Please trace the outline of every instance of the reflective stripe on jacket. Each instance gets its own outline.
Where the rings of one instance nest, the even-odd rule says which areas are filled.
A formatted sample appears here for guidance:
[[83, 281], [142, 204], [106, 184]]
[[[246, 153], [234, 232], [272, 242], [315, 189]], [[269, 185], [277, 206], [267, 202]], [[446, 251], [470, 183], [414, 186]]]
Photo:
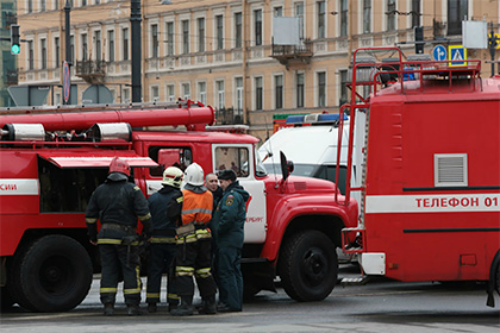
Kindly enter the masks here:
[[213, 200], [212, 194], [209, 190], [202, 193], [195, 193], [189, 190], [183, 190], [184, 200], [183, 198], [182, 217], [183, 226], [192, 222], [207, 224], [211, 220], [212, 216]]

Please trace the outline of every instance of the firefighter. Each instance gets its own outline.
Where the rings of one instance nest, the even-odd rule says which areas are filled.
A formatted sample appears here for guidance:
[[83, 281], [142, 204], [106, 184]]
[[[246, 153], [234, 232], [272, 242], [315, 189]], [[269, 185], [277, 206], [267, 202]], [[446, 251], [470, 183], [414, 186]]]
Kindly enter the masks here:
[[167, 271], [167, 299], [169, 312], [178, 306], [179, 297], [176, 293], [170, 269], [176, 252], [175, 230], [177, 225], [177, 220], [180, 216], [182, 208], [182, 202], [183, 198], [180, 189], [184, 174], [178, 167], [167, 167], [163, 174], [162, 189], [150, 196], [148, 200], [149, 206], [152, 216], [152, 237], [150, 241], [150, 248], [146, 302], [148, 303], [148, 311], [154, 314], [157, 310], [157, 304], [160, 300], [160, 292], [162, 276], [163, 272]]
[[181, 305], [170, 313], [179, 316], [193, 315], [193, 305], [194, 287], [193, 276], [195, 276], [204, 305], [199, 311], [202, 314], [216, 314], [215, 296], [216, 288], [211, 272], [211, 233], [206, 224], [211, 220], [213, 200], [212, 194], [203, 184], [203, 169], [198, 164], [194, 163], [187, 167], [185, 174], [185, 180], [186, 184], [183, 190], [182, 226], [177, 229], [177, 244], [175, 284], [181, 299]]
[[[136, 315], [140, 314], [139, 308], [142, 284], [139, 276], [140, 264], [138, 247], [140, 238], [136, 231], [138, 217], [143, 226], [142, 239], [148, 239], [151, 227], [151, 217], [147, 201], [140, 188], [128, 181], [131, 169], [128, 163], [118, 157], [114, 157], [109, 168], [109, 174], [105, 182], [98, 187], [92, 194], [86, 212], [86, 220], [90, 242], [94, 245], [99, 245], [101, 264], [100, 298], [105, 308], [104, 315], [113, 315], [118, 283], [123, 276], [124, 286], [124, 296], [128, 315]], [[101, 221], [101, 230], [97, 233], [97, 219]]]
[[219, 312], [237, 312], [242, 311], [243, 293], [243, 279], [241, 269], [241, 252], [244, 241], [244, 225], [246, 218], [246, 203], [249, 198], [249, 193], [240, 186], [235, 171], [230, 169], [220, 171], [218, 178], [220, 185], [224, 192], [214, 215], [214, 222], [218, 227], [218, 252], [217, 257], [219, 296], [220, 305], [218, 309]]

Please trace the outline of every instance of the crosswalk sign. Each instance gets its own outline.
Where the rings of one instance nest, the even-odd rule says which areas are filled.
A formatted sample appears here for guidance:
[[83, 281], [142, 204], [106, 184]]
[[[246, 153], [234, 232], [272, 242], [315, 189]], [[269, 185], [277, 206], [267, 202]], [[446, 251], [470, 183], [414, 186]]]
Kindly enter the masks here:
[[[458, 62], [449, 63], [450, 66], [465, 66], [466, 64], [465, 60], [467, 60], [467, 49], [465, 48], [461, 45], [452, 45], [448, 46], [448, 52], [449, 58], [448, 60], [456, 61]], [[462, 60], [462, 62], [459, 61]]]

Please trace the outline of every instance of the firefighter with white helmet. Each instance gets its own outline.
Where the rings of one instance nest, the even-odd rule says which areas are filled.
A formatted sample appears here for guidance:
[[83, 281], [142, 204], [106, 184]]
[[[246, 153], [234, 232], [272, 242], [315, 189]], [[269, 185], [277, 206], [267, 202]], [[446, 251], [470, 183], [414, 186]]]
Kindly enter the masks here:
[[160, 302], [160, 295], [162, 274], [167, 271], [167, 299], [169, 311], [177, 307], [179, 300], [179, 296], [177, 295], [170, 270], [176, 253], [176, 242], [175, 238], [176, 234], [177, 221], [180, 217], [182, 206], [183, 197], [180, 188], [184, 175], [181, 169], [173, 166], [167, 168], [163, 173], [162, 189], [152, 195], [148, 198], [148, 202], [152, 217], [152, 237], [150, 241], [148, 271], [146, 302], [148, 303], [148, 310], [151, 314], [157, 311], [157, 303]]
[[193, 276], [195, 276], [204, 305], [200, 309], [200, 314], [216, 314], [215, 296], [216, 288], [211, 272], [211, 231], [206, 227], [212, 216], [213, 200], [212, 194], [204, 185], [204, 173], [200, 165], [193, 163], [185, 170], [185, 180], [186, 184], [183, 190], [182, 225], [177, 230], [177, 245], [175, 282], [177, 291], [181, 298], [181, 305], [170, 313], [174, 315], [184, 316], [193, 314], [193, 305], [194, 287]]
[[[99, 245], [102, 270], [101, 274], [100, 297], [105, 307], [104, 315], [113, 315], [118, 283], [123, 276], [124, 284], [124, 296], [128, 315], [138, 315], [142, 287], [139, 274], [140, 268], [140, 260], [138, 251], [139, 239], [136, 230], [138, 217], [143, 226], [142, 237], [148, 240], [151, 226], [151, 217], [146, 198], [138, 186], [128, 181], [131, 170], [130, 165], [124, 160], [114, 156], [109, 168], [109, 174], [105, 182], [94, 191], [90, 199], [86, 212], [86, 220], [90, 242], [94, 245]], [[101, 221], [101, 230], [97, 233], [97, 219]]]

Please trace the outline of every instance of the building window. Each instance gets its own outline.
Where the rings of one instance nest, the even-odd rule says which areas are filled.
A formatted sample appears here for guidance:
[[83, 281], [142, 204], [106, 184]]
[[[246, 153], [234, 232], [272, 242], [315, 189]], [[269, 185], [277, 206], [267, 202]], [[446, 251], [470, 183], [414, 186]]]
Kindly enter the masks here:
[[317, 23], [318, 34], [317, 38], [325, 38], [325, 20], [326, 16], [325, 11], [326, 4], [325, 6], [325, 1], [319, 1], [321, 2], [317, 2], [317, 11], [318, 9], [317, 18], [318, 22]]
[[167, 55], [169, 56], [173, 56], [174, 54], [174, 23], [172, 22], [168, 22], [167, 25]]
[[114, 31], [112, 30], [110, 31], [108, 31], [108, 61], [113, 62], [115, 61], [115, 51], [114, 49], [115, 45], [114, 36]]
[[225, 105], [225, 92], [224, 81], [220, 80], [222, 81], [216, 81], [217, 97], [216, 105], [217, 105], [219, 110], [223, 109]]
[[152, 58], [157, 58], [159, 54], [158, 53], [158, 45], [159, 47], [158, 38], [158, 26], [157, 24], [153, 24], [152, 26], [151, 24], [151, 54]]
[[46, 10], [46, 0], [41, 0], [40, 4], [41, 6], [40, 10], [41, 12], [45, 12]]
[[299, 72], [296, 76], [296, 89], [297, 99], [296, 103], [298, 108], [300, 107], [304, 107], [304, 97], [305, 89], [304, 91], [305, 85], [305, 74]]
[[304, 4], [302, 3], [296, 3], [295, 6], [295, 17], [299, 18], [299, 36], [301, 40], [303, 40], [305, 35], [305, 31], [304, 12]]
[[235, 81], [236, 81], [236, 114], [242, 114], [243, 108], [243, 79], [242, 77], [238, 77]]
[[28, 0], [27, 3], [27, 13], [32, 13], [33, 11], [33, 0]]
[[54, 10], [58, 10], [59, 8], [59, 2], [60, 1], [56, 0], [54, 2]]
[[255, 36], [255, 45], [262, 45], [262, 10], [255, 10], [254, 12], [254, 16], [255, 32], [254, 30]]
[[235, 24], [235, 47], [237, 48], [241, 48], [242, 46], [242, 13], [236, 13], [234, 14]]
[[217, 15], [216, 18], [216, 24], [217, 44], [217, 50], [222, 50], [224, 47], [224, 33], [223, 16], [221, 15]]
[[81, 47], [82, 53], [81, 57], [82, 61], [86, 61], [88, 58], [88, 41], [87, 34], [82, 34], [81, 37]]
[[95, 58], [97, 61], [101, 61], [101, 31], [95, 31], [94, 34], [94, 40], [95, 46], [94, 44], [95, 54]]
[[371, 1], [373, 0], [363, 0], [363, 32], [366, 33], [370, 33], [371, 31]]
[[275, 109], [279, 109], [283, 108], [283, 75], [277, 75], [274, 77], [275, 81]]
[[200, 52], [204, 52], [205, 50], [205, 18], [199, 18], [197, 19], [198, 25], [198, 51]]
[[128, 28], [123, 28], [122, 31], [122, 36], [123, 40], [122, 44], [123, 48], [122, 53], [123, 51], [123, 60], [128, 60], [129, 58], [129, 32]]
[[274, 10], [274, 17], [282, 17], [283, 15], [283, 7], [279, 6], [280, 7], [275, 7]]
[[448, 3], [448, 35], [458, 35], [462, 34], [462, 21], [468, 18], [468, 0], [449, 0]]
[[395, 30], [396, 26], [396, 0], [387, 0], [387, 30], [390, 31]]
[[183, 22], [182, 20], [182, 36], [183, 50], [183, 54], [188, 54], [189, 52], [189, 22], [188, 20], [184, 20]]
[[33, 70], [34, 68], [34, 56], [33, 41], [30, 41], [28, 44], [29, 49], [28, 56], [28, 68], [29, 70]]
[[[87, 6], [87, 0], [81, 0], [81, 5], [82, 7]], [[58, 0], [55, 1], [57, 2]]]
[[326, 106], [326, 73], [324, 72], [319, 72], [317, 73], [318, 93], [318, 107], [322, 107]]
[[411, 11], [412, 27], [416, 27], [420, 26], [420, 17], [421, 3], [420, 5], [421, 0], [412, 0], [412, 9]]
[[54, 41], [55, 49], [55, 67], [58, 68], [60, 67], [60, 41], [59, 37], [55, 37]]
[[183, 83], [182, 86], [182, 91], [183, 99], [185, 100], [189, 100], [190, 98], [190, 84], [188, 83]]
[[47, 67], [47, 52], [46, 39], [44, 38], [40, 40], [41, 58], [41, 69], [46, 69]]
[[123, 99], [124, 103], [128, 103], [127, 104], [131, 102], [131, 90], [129, 88], [125, 88], [123, 91]]
[[341, 18], [340, 16], [341, 21], [341, 25], [340, 34], [341, 37], [345, 37], [348, 36], [348, 22], [349, 18], [348, 13], [348, 0], [341, 0], [341, 5], [340, 12]]
[[199, 82], [198, 85], [198, 94], [199, 94], [198, 98], [201, 103], [205, 105], [206, 105], [207, 100], [206, 91], [206, 82]]
[[175, 86], [173, 85], [168, 85], [167, 88], [167, 97], [168, 101], [174, 101], [176, 100], [175, 95]]
[[151, 102], [155, 102], [159, 101], [159, 87], [157, 86], [151, 86], [151, 93], [150, 100]]
[[256, 110], [262, 110], [263, 108], [263, 81], [262, 77], [256, 77], [255, 80], [255, 95], [256, 99], [255, 100], [256, 106]]
[[346, 84], [348, 79], [348, 71], [346, 70], [341, 70], [339, 71], [340, 75], [340, 91], [339, 106], [340, 106], [348, 102], [348, 93]]

